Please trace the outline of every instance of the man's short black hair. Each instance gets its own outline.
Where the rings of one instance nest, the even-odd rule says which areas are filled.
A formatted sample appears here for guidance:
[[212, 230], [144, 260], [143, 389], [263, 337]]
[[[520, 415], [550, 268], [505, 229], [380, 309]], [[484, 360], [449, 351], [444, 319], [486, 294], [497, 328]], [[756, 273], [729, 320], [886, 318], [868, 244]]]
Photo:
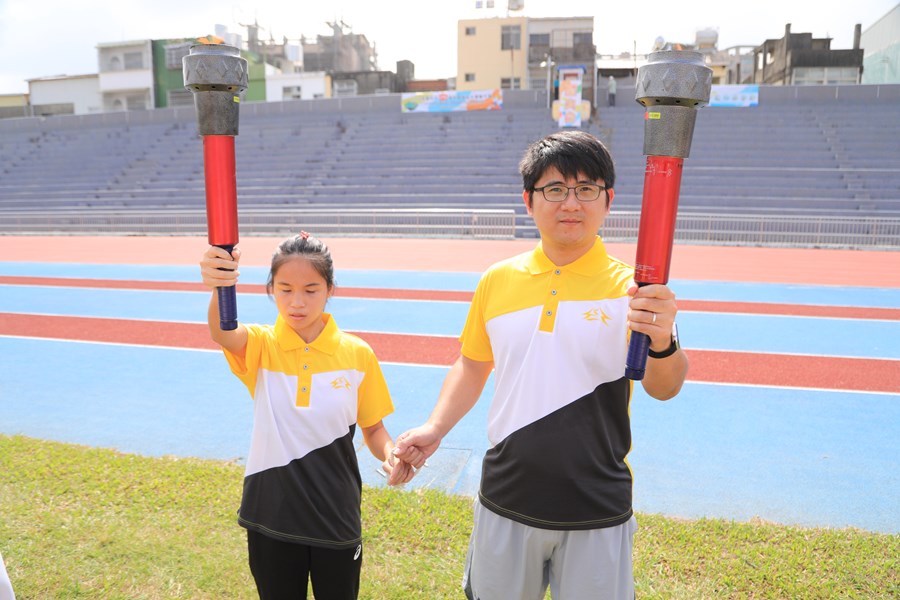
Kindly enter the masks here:
[[523, 178], [523, 189], [529, 192], [529, 201], [537, 182], [549, 167], [555, 167], [565, 178], [575, 178], [581, 175], [593, 181], [602, 180], [607, 188], [613, 188], [615, 183], [615, 171], [612, 157], [603, 143], [593, 135], [580, 130], [567, 130], [551, 134], [529, 146], [519, 164], [519, 171]]

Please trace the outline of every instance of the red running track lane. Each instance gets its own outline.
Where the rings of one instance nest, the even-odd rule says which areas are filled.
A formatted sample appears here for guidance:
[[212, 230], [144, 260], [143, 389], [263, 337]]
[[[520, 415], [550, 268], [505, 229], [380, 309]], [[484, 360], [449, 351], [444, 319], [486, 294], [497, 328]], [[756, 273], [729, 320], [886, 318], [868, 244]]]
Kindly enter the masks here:
[[[675, 244], [669, 276], [673, 279], [758, 282], [900, 288], [900, 252], [866, 250], [767, 248], [724, 246], [695, 246]], [[476, 240], [388, 238], [327, 238], [323, 240], [329, 245], [337, 269], [346, 269], [481, 272], [494, 262], [534, 248], [536, 240]], [[206, 237], [179, 237], [145, 236], [126, 237], [0, 236], [0, 260], [45, 262], [113, 264], [197, 264], [207, 245]], [[243, 237], [239, 244], [243, 254], [242, 264], [268, 267], [272, 252], [283, 237]], [[607, 250], [612, 255], [633, 265], [636, 244], [608, 243]]]
[[[804, 388], [900, 393], [900, 361], [822, 356], [688, 350], [691, 365], [688, 381]], [[28, 315], [0, 313], [0, 335], [198, 349], [219, 349], [210, 339], [206, 325], [117, 319]], [[368, 342], [382, 361], [424, 365], [450, 365], [458, 357], [458, 341], [453, 337], [356, 332]]]
[[[900, 320], [900, 308], [856, 307], [846, 306], [806, 305], [754, 302], [679, 300], [678, 304], [680, 311], [695, 312], [724, 312], [738, 314], [754, 314], [884, 320]], [[20, 285], [139, 290], [178, 291], [209, 291], [202, 283], [179, 282], [163, 282], [132, 280], [107, 280], [72, 278], [57, 278], [22, 276], [0, 276], [0, 285]], [[373, 288], [337, 287], [336, 296], [345, 297], [383, 299], [422, 300], [470, 302], [474, 293], [466, 291], [418, 290]], [[240, 293], [266, 294], [265, 286], [257, 284], [239, 284]]]

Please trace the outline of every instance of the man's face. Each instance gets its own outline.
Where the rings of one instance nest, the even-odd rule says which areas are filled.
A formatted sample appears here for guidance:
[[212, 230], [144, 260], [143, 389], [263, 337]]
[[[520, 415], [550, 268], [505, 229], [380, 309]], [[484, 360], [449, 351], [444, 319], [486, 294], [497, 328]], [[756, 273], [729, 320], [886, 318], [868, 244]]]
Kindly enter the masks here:
[[[584, 202], [576, 199], [574, 190], [569, 190], [568, 195], [562, 202], [548, 202], [541, 191], [534, 191], [532, 205], [528, 206], [528, 190], [522, 193], [529, 214], [534, 220], [544, 242], [563, 247], [591, 246], [609, 211], [609, 206], [613, 196], [613, 190], [609, 189], [601, 192], [596, 201]], [[575, 187], [580, 184], [594, 184], [603, 187], [606, 183], [602, 180], [590, 180], [579, 174], [578, 178], [565, 179], [555, 167], [550, 167], [537, 181], [535, 187], [540, 188], [557, 184], [569, 187]]]

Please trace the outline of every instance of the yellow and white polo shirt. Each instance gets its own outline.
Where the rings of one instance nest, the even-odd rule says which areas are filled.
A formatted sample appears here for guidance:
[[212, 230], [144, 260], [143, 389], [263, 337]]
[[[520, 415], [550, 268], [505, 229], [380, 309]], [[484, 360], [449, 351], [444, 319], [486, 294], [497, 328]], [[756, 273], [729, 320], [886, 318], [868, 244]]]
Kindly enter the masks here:
[[608, 256], [599, 236], [591, 250], [573, 263], [560, 267], [551, 263], [539, 244], [536, 249], [493, 265], [480, 279], [461, 338], [463, 355], [474, 360], [495, 362], [495, 391], [489, 412], [488, 435], [492, 447], [485, 455], [479, 499], [487, 509], [527, 525], [550, 529], [590, 529], [614, 526], [630, 519], [632, 478], [626, 458], [631, 446], [629, 407], [632, 387], [624, 375], [628, 336], [626, 323], [633, 268]]
[[390, 395], [379, 364], [370, 346], [358, 337], [342, 332], [329, 314], [324, 314], [325, 328], [313, 342], [307, 344], [279, 317], [274, 326], [248, 325], [248, 341], [243, 358], [224, 351], [231, 370], [247, 387], [254, 401], [254, 417], [251, 445], [246, 464], [243, 499], [239, 513], [239, 524], [280, 540], [330, 548], [347, 548], [358, 544], [361, 538], [360, 515], [361, 480], [353, 441], [356, 425], [369, 428], [394, 411]]

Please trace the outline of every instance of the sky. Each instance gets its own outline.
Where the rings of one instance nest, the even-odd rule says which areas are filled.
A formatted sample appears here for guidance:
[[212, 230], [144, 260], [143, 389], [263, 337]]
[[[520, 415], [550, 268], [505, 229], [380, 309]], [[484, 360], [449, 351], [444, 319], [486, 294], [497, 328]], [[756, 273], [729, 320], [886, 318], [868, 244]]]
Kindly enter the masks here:
[[[255, 2], [195, 0], [0, 0], [0, 95], [28, 92], [27, 79], [59, 75], [84, 75], [98, 72], [96, 44], [133, 40], [201, 37], [215, 32], [215, 24], [222, 24], [246, 38], [246, 31], [240, 24], [258, 22], [263, 38], [296, 40], [331, 34], [327, 22], [342, 21], [377, 46], [379, 69], [394, 71], [398, 60], [412, 60], [417, 79], [447, 78], [456, 76], [456, 23], [461, 19], [507, 16], [506, 0], [495, 0], [495, 9], [475, 9], [475, 0], [423, 0], [408, 2], [373, 0], [259, 0]], [[814, 38], [832, 37], [832, 49], [852, 48], [854, 25], [860, 23], [864, 32], [897, 5], [899, 0], [854, 0], [846, 3], [830, 0], [702, 0], [674, 2], [623, 0], [524, 0], [524, 10], [509, 14], [533, 17], [594, 17], [594, 41], [600, 54], [648, 53], [658, 36], [670, 42], [694, 43], [697, 30], [716, 29], [719, 49], [740, 45], [760, 45], [764, 40], [781, 38], [788, 22], [793, 33], [811, 33]]]

